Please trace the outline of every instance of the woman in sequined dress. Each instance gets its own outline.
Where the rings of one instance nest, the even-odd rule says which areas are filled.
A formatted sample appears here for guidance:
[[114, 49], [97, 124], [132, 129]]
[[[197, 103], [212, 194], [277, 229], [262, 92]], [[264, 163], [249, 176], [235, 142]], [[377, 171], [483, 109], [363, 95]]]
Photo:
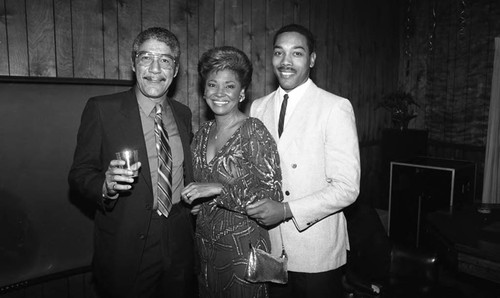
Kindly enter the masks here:
[[213, 113], [215, 119], [202, 124], [195, 136], [192, 145], [194, 174], [196, 182], [188, 185], [182, 192], [183, 201], [194, 205], [193, 212], [197, 213], [196, 240], [200, 261], [199, 291], [201, 297], [268, 297], [267, 285], [263, 283], [250, 283], [244, 279], [250, 244], [270, 252], [268, 231], [246, 215], [245, 206], [258, 200], [267, 198], [281, 202], [283, 198], [281, 190], [281, 174], [276, 143], [261, 121], [255, 118], [248, 118], [237, 106], [243, 101], [252, 76], [252, 67], [247, 55], [235, 48], [226, 46], [212, 49], [203, 54], [198, 65], [198, 70], [204, 92], [203, 97]]

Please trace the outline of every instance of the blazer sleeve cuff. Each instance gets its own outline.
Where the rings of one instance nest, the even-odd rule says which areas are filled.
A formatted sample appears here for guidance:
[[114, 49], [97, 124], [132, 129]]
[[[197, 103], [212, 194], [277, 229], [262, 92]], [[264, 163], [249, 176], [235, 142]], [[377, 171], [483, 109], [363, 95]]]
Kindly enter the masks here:
[[288, 203], [290, 210], [292, 214], [292, 219], [294, 223], [297, 230], [301, 232], [305, 230], [311, 226], [315, 223], [319, 221], [319, 220], [308, 221], [302, 216], [301, 216], [296, 207], [293, 201], [290, 201], [286, 203]]
[[103, 210], [108, 211], [112, 210], [116, 204], [116, 202], [119, 196], [119, 195], [117, 192], [115, 195], [111, 196], [108, 195], [107, 192], [105, 185], [103, 184], [102, 192], [102, 196], [99, 203]]

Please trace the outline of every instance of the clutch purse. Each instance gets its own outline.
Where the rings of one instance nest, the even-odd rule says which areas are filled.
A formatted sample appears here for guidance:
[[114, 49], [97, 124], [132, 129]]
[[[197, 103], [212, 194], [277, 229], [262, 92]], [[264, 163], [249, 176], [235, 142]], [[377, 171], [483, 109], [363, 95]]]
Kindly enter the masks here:
[[248, 281], [256, 283], [257, 282], [271, 282], [281, 284], [285, 284], [288, 282], [287, 261], [288, 261], [284, 246], [282, 246], [282, 253], [280, 257], [275, 257], [263, 250], [255, 247], [250, 244], [250, 249], [248, 261], [246, 269], [245, 278]]

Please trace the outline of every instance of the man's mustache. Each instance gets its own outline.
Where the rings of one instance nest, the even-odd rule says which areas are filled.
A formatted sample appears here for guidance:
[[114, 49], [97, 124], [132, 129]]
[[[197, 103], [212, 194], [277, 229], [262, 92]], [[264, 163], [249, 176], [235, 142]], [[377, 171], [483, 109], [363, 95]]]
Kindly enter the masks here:
[[288, 67], [278, 67], [278, 70], [281, 72], [291, 72], [296, 73], [296, 70], [294, 68]]

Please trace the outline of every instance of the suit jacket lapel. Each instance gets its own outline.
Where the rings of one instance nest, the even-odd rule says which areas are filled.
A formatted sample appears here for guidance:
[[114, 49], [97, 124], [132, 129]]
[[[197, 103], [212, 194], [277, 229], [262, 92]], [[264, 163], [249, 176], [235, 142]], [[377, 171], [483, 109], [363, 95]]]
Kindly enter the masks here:
[[185, 184], [192, 182], [193, 176], [192, 172], [191, 153], [190, 142], [191, 144], [191, 135], [190, 137], [191, 132], [189, 128], [187, 128], [182, 119], [185, 116], [187, 117], [189, 115], [182, 115], [176, 109], [170, 98], [168, 98], [167, 102], [171, 108], [173, 115], [175, 121], [178, 129], [182, 144], [184, 156], [184, 170]]
[[273, 137], [276, 141], [277, 142], [279, 142], [278, 129], [278, 121], [275, 116], [276, 114], [275, 103], [275, 99], [276, 91], [272, 93], [271, 93], [268, 98], [263, 109], [265, 111], [262, 115], [262, 121], [266, 126]]
[[141, 163], [141, 169], [140, 173], [152, 193], [152, 184], [150, 170], [146, 146], [143, 132], [138, 103], [135, 94], [134, 87], [128, 92], [126, 94], [126, 98], [122, 101], [121, 112], [124, 116], [124, 120], [121, 124], [122, 128], [120, 131], [124, 140], [126, 139], [131, 142], [129, 146], [132, 148], [137, 148], [139, 151], [139, 159]]
[[[287, 122], [282, 134], [277, 143], [280, 150], [285, 150], [290, 144], [294, 142], [299, 141], [297, 137], [304, 128], [304, 123], [303, 119], [305, 119], [308, 117], [310, 106], [310, 101], [314, 99], [315, 95], [316, 85], [312, 84], [304, 93], [302, 97], [300, 98], [298, 103]], [[277, 135], [277, 127], [276, 129], [276, 137]]]

